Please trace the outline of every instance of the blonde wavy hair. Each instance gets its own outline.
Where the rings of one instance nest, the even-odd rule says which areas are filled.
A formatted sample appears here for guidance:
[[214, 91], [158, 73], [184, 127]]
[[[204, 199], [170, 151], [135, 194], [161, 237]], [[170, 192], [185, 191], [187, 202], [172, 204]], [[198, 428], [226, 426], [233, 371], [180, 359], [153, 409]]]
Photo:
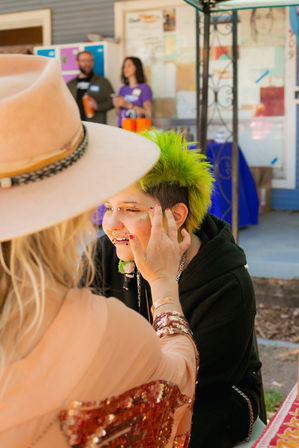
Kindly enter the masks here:
[[49, 228], [27, 236], [19, 237], [9, 241], [0, 243], [0, 375], [7, 361], [5, 346], [5, 337], [11, 321], [17, 317], [19, 323], [17, 331], [14, 336], [14, 348], [30, 330], [35, 334], [42, 322], [44, 315], [45, 303], [47, 296], [47, 285], [53, 281], [66, 287], [71, 288], [79, 286], [84, 271], [85, 284], [81, 286], [89, 286], [94, 276], [94, 267], [92, 259], [93, 243], [96, 239], [96, 231], [91, 221], [91, 213], [87, 212], [77, 217], [68, 220]]

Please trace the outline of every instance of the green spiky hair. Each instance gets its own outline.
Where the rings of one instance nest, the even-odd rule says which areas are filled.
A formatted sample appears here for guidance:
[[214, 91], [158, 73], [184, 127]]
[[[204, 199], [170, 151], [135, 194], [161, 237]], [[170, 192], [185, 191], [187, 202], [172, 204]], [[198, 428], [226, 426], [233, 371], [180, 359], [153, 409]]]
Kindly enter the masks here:
[[214, 179], [211, 173], [211, 166], [206, 160], [206, 156], [200, 154], [195, 150], [188, 149], [188, 144], [181, 133], [173, 131], [160, 132], [155, 130], [141, 132], [142, 135], [156, 143], [159, 147], [161, 152], [160, 157], [156, 165], [138, 182], [141, 188], [146, 194], [151, 189], [162, 184], [174, 185], [187, 188], [188, 194], [188, 206], [189, 212], [184, 225], [189, 233], [193, 233], [200, 225], [210, 205]]

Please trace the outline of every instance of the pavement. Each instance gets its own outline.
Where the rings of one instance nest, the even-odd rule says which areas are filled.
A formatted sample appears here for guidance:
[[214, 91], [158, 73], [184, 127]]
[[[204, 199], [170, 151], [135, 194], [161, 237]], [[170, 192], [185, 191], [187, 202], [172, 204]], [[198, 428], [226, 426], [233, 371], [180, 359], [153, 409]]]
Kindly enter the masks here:
[[[244, 249], [247, 259], [249, 272], [256, 282], [260, 290], [264, 282], [264, 295], [259, 294], [262, 301], [268, 300], [277, 306], [279, 302], [283, 307], [292, 295], [292, 305], [299, 308], [299, 293], [293, 289], [299, 279], [299, 211], [271, 211], [259, 217], [259, 225], [247, 227], [239, 230], [239, 245]], [[259, 353], [262, 364], [262, 371], [264, 390], [280, 390], [285, 397], [297, 381], [298, 369], [299, 344], [293, 344], [287, 341], [271, 340], [258, 338]], [[278, 290], [281, 282], [283, 288], [279, 294]], [[281, 325], [286, 324], [282, 320]]]
[[[247, 227], [239, 230], [239, 244], [245, 251], [247, 257], [249, 273], [254, 277], [259, 277], [279, 279], [299, 279], [299, 211], [271, 211], [259, 217], [259, 225]], [[298, 302], [299, 300], [299, 291], [298, 293]]]

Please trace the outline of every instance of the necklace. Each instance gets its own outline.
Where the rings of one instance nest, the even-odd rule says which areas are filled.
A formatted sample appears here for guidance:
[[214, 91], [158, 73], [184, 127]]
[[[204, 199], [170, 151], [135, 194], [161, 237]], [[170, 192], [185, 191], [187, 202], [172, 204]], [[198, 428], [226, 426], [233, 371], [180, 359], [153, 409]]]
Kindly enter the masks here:
[[178, 270], [176, 277], [176, 281], [179, 282], [181, 276], [184, 269], [187, 257], [187, 250], [183, 255], [180, 262]]
[[[138, 269], [136, 275], [137, 285], [137, 289], [138, 307], [138, 311], [140, 314], [141, 308], [141, 275]], [[180, 262], [177, 273], [176, 277], [176, 281], [179, 282], [181, 276], [185, 266], [187, 257], [187, 250], [183, 255]]]

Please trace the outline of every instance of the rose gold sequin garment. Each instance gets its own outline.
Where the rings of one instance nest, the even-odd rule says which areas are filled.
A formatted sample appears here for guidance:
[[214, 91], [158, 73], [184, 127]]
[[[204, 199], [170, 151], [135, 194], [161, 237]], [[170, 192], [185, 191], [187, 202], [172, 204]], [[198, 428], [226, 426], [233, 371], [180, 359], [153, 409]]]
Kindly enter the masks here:
[[[171, 434], [175, 410], [184, 405], [191, 405], [192, 400], [180, 392], [177, 386], [165, 381], [155, 381], [136, 387], [116, 397], [102, 401], [82, 402], [72, 401], [68, 408], [60, 412], [59, 418], [62, 429], [67, 438], [69, 445], [78, 448], [164, 448], [169, 441]], [[190, 435], [187, 433], [176, 437], [173, 446], [187, 448]]]

